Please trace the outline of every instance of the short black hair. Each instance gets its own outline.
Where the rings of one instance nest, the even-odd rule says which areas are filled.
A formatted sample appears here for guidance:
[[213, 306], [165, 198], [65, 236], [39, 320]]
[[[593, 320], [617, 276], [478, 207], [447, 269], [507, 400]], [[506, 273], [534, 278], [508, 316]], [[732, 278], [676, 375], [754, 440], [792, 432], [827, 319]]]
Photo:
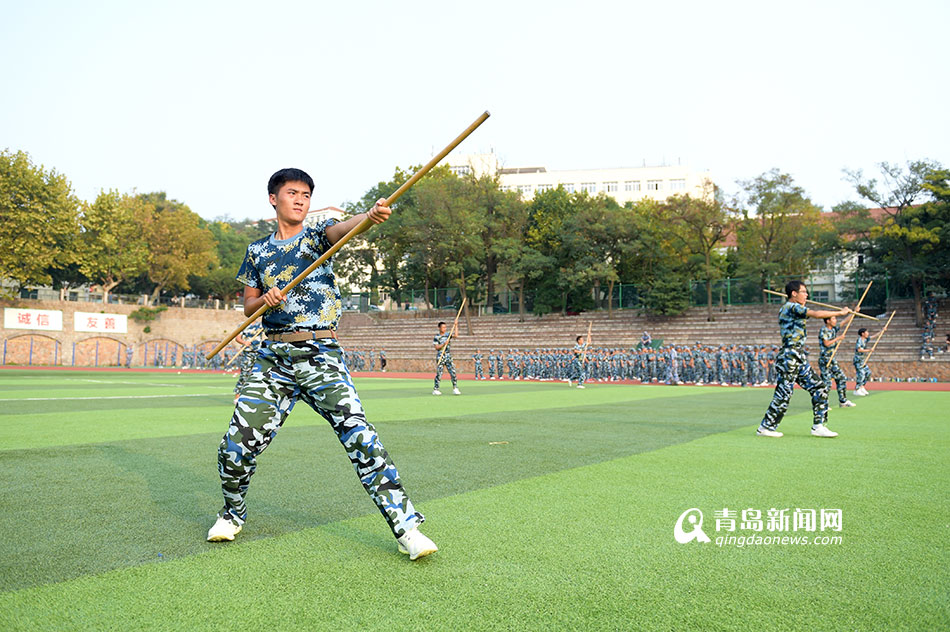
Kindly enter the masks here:
[[792, 280], [787, 283], [785, 287], [785, 292], [787, 297], [791, 299], [791, 294], [794, 292], [798, 292], [805, 284], [800, 280]]
[[268, 193], [277, 195], [284, 183], [298, 181], [307, 184], [310, 189], [311, 195], [314, 189], [314, 181], [307, 173], [302, 170], [294, 168], [286, 168], [278, 171], [271, 176], [268, 183]]
[[583, 335], [578, 335], [575, 340], [577, 341], [581, 341], [583, 339]]
[[447, 323], [443, 321], [440, 321], [437, 326], [439, 326], [446, 325]]
[[858, 335], [861, 336], [868, 331], [867, 328], [866, 328], [863, 327], [858, 330]]

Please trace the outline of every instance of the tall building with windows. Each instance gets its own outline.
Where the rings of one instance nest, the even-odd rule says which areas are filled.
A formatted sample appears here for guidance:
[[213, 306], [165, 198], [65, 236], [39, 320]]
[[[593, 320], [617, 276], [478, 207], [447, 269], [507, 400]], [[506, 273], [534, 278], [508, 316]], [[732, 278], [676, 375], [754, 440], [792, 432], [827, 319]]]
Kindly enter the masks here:
[[661, 201], [671, 196], [687, 194], [698, 198], [704, 194], [704, 183], [712, 178], [708, 171], [696, 171], [687, 166], [675, 165], [573, 170], [548, 170], [544, 167], [502, 167], [494, 153], [450, 155], [448, 162], [450, 170], [460, 176], [471, 174], [478, 176], [498, 173], [501, 189], [520, 193], [523, 199], [530, 199], [538, 193], [561, 186], [570, 193], [585, 191], [591, 195], [602, 193], [614, 198], [621, 205], [629, 201], [634, 202], [647, 198]]

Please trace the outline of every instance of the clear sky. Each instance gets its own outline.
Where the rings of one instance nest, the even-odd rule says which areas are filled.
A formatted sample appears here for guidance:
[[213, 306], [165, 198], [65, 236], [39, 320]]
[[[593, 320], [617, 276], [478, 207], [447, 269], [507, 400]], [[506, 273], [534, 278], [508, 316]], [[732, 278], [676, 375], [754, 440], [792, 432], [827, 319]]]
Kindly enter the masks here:
[[929, 158], [950, 167], [948, 0], [778, 2], [697, 1], [469, 2], [205, 2], [0, 0], [0, 148], [27, 151], [35, 162], [66, 174], [80, 198], [92, 200], [101, 189], [164, 191], [204, 217], [258, 218], [272, 215], [266, 199], [266, 180], [278, 168], [297, 165], [316, 179], [313, 208], [355, 201], [397, 167], [424, 163], [487, 108], [493, 115], [462, 147], [470, 152], [494, 150], [506, 165], [577, 169], [681, 162], [706, 171], [728, 193], [738, 190], [736, 183], [775, 168], [791, 174], [816, 203], [827, 208], [856, 196], [842, 177], [842, 168], [862, 168], [871, 175], [877, 163]]

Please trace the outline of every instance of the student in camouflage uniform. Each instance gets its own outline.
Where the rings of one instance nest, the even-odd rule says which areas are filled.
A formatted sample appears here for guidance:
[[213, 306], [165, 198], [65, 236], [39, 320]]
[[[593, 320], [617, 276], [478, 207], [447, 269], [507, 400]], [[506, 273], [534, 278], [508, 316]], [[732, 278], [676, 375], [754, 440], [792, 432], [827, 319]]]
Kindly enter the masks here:
[[243, 387], [247, 383], [253, 369], [261, 343], [260, 339], [256, 337], [261, 330], [261, 325], [257, 323], [252, 323], [241, 332], [235, 339], [243, 348], [241, 351], [241, 357], [239, 361], [240, 371], [239, 377], [234, 389], [234, 401], [237, 402]]
[[482, 360], [483, 357], [479, 350], [480, 349], [475, 349], [475, 353], [473, 355], [475, 378], [477, 380], [484, 380], [485, 378], [483, 371]]
[[837, 324], [837, 318], [833, 316], [823, 320], [825, 324], [820, 331], [818, 336], [820, 348], [819, 365], [821, 378], [826, 390], [830, 393], [832, 379], [834, 378], [840, 407], [854, 407], [855, 403], [848, 401], [846, 386], [847, 377], [838, 364], [837, 357], [831, 358], [836, 347], [845, 336], [839, 333], [840, 328]]
[[489, 378], [487, 379], [493, 380], [495, 379], [496, 363], [495, 350], [489, 350], [488, 359], [488, 364]]
[[[585, 353], [585, 345], [581, 343], [585, 337], [581, 335], [576, 337], [576, 341], [572, 351], [573, 355], [573, 359], [571, 365], [571, 375], [568, 382], [570, 386], [574, 380], [577, 382], [577, 387], [582, 389], [586, 378], [584, 357]], [[588, 338], [587, 344], [589, 345], [590, 339]]]
[[434, 384], [433, 395], [441, 395], [439, 388], [443, 369], [447, 370], [450, 376], [453, 388], [453, 394], [461, 395], [457, 385], [457, 376], [450, 349], [451, 339], [458, 337], [458, 333], [454, 331], [451, 335], [447, 331], [447, 326], [445, 322], [438, 322], [438, 333], [433, 339], [433, 345], [436, 352], [436, 357], [437, 363]]
[[786, 284], [785, 291], [788, 300], [779, 311], [779, 322], [782, 338], [782, 350], [778, 360], [778, 382], [770, 405], [757, 431], [758, 436], [777, 437], [784, 436], [777, 429], [787, 409], [789, 400], [796, 383], [811, 394], [813, 413], [812, 435], [820, 437], [834, 437], [838, 435], [825, 427], [828, 412], [827, 392], [808, 361], [806, 342], [806, 318], [827, 318], [831, 316], [845, 316], [852, 312], [848, 307], [838, 311], [813, 310], [805, 307], [808, 294], [805, 284], [796, 280]]
[[262, 316], [268, 339], [262, 343], [253, 370], [234, 409], [229, 428], [218, 449], [218, 466], [225, 503], [208, 534], [208, 541], [233, 540], [247, 519], [246, 494], [259, 457], [275, 436], [297, 400], [303, 400], [328, 421], [336, 433], [363, 484], [397, 540], [398, 550], [414, 559], [435, 552], [438, 548], [416, 528], [425, 520], [413, 506], [400, 481], [395, 465], [382, 445], [373, 426], [366, 419], [361, 403], [343, 359], [343, 351], [334, 334], [343, 307], [330, 260], [312, 273], [285, 297], [279, 286], [293, 279], [334, 243], [366, 219], [378, 225], [391, 214], [381, 198], [369, 212], [339, 223], [331, 219], [309, 228], [303, 223], [308, 213], [313, 182], [309, 175], [297, 169], [285, 169], [273, 174], [268, 184], [269, 198], [277, 213], [277, 232], [250, 244], [237, 278], [244, 286], [245, 314], [250, 315], [265, 304], [272, 308]]
[[867, 354], [871, 350], [867, 348], [868, 341], [881, 335], [883, 331], [871, 337], [865, 327], [858, 330], [858, 337], [856, 341], [852, 361], [856, 371], [856, 386], [853, 394], [860, 396], [866, 396], [870, 393], [865, 389], [865, 384], [871, 379], [871, 373], [870, 369], [867, 365]]

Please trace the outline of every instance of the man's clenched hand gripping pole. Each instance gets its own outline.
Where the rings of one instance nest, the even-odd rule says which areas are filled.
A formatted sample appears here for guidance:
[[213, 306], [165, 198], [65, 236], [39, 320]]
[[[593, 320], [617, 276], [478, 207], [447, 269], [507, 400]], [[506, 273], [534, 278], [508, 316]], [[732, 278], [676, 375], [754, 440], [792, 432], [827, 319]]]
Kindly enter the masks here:
[[[392, 194], [386, 200], [384, 206], [390, 206], [420, 179], [434, 167], [488, 118], [491, 114], [487, 111], [480, 116], [454, 140], [435, 156]], [[285, 295], [315, 270], [322, 265], [344, 245], [351, 238], [368, 230], [375, 223], [368, 217], [342, 237], [323, 254], [295, 278], [285, 287], [280, 291]], [[243, 330], [266, 312], [270, 307], [265, 303], [226, 338], [213, 349], [206, 357], [210, 359], [220, 351]]]

